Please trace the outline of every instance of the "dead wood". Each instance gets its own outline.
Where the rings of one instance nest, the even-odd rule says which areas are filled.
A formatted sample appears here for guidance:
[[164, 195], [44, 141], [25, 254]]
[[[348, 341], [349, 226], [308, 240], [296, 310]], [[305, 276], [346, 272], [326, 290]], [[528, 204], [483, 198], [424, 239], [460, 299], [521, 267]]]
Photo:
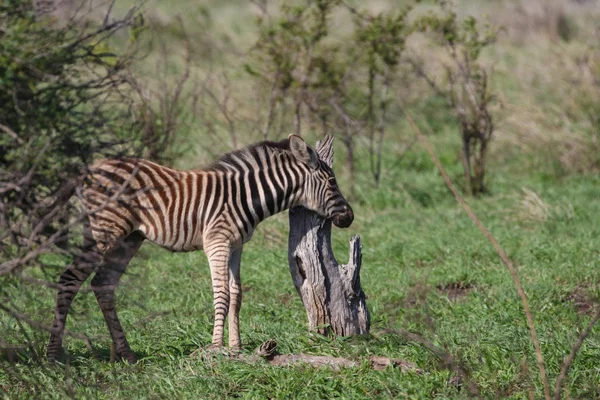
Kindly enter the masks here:
[[[360, 271], [362, 259], [360, 238], [357, 234], [350, 239], [350, 252], [348, 264], [340, 265], [335, 258], [331, 245], [331, 221], [326, 220], [313, 212], [301, 207], [297, 207], [289, 211], [290, 228], [288, 254], [289, 265], [294, 284], [307, 312], [310, 330], [323, 334], [332, 333], [339, 336], [346, 336], [369, 333], [370, 319], [365, 296], [360, 283]], [[324, 140], [318, 142], [316, 148], [321, 159], [331, 167], [333, 163], [333, 137], [327, 135]]]
[[[292, 366], [305, 364], [313, 367], [320, 368], [326, 367], [335, 370], [339, 370], [343, 368], [352, 368], [361, 367], [366, 360], [351, 360], [346, 358], [305, 354], [279, 354], [277, 351], [277, 343], [273, 340], [268, 340], [256, 349], [255, 353], [251, 355], [238, 355], [234, 358], [245, 362], [254, 363], [262, 359], [274, 366]], [[414, 364], [407, 361], [379, 356], [370, 355], [368, 359], [368, 366], [374, 370], [383, 370], [387, 368], [400, 368], [403, 373], [407, 372], [424, 373]]]

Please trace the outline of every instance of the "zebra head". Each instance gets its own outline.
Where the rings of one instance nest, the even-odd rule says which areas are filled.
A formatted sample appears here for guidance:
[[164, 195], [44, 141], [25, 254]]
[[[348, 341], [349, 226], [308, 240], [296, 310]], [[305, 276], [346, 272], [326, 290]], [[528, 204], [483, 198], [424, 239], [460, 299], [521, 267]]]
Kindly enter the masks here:
[[302, 195], [299, 204], [307, 208], [332, 221], [335, 226], [342, 228], [347, 228], [352, 224], [354, 217], [353, 211], [341, 192], [337, 184], [334, 172], [325, 162], [320, 159], [316, 151], [307, 144], [301, 137], [294, 135], [289, 135], [290, 150], [305, 172]]

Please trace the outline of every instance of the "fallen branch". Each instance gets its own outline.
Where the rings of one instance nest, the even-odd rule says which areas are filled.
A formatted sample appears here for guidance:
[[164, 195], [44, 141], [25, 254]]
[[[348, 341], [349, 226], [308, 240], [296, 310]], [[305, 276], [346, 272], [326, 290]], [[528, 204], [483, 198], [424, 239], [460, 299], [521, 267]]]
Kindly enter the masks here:
[[[255, 362], [261, 358], [267, 361], [270, 365], [277, 366], [292, 366], [300, 364], [305, 364], [318, 368], [327, 367], [336, 370], [344, 368], [355, 368], [363, 365], [363, 361], [357, 360], [357, 361], [339, 357], [324, 356], [304, 354], [279, 354], [277, 351], [277, 343], [273, 340], [268, 340], [259, 347], [252, 356], [238, 356], [238, 358], [244, 361]], [[403, 373], [410, 372], [414, 372], [421, 375], [424, 372], [413, 363], [397, 359], [391, 359], [386, 357], [370, 355], [368, 359], [370, 367], [374, 370], [383, 370], [389, 367], [399, 367]]]

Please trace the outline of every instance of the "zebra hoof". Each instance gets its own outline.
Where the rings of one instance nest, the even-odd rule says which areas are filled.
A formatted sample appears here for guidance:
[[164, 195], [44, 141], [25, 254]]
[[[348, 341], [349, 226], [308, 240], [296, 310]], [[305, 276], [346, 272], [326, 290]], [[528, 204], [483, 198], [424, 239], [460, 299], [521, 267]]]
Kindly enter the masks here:
[[211, 344], [211, 345], [204, 347], [200, 347], [192, 352], [190, 355], [191, 358], [197, 358], [204, 359], [211, 358], [217, 355], [223, 355], [227, 356], [229, 355], [228, 351], [225, 347], [218, 345]]
[[227, 354], [231, 357], [237, 357], [241, 354], [241, 350], [242, 350], [240, 345], [236, 345], [234, 346], [230, 346], [227, 351]]
[[127, 363], [132, 365], [137, 364], [138, 360], [134, 353], [131, 351], [125, 351], [127, 352], [122, 352], [118, 354], [120, 358], [127, 362]]

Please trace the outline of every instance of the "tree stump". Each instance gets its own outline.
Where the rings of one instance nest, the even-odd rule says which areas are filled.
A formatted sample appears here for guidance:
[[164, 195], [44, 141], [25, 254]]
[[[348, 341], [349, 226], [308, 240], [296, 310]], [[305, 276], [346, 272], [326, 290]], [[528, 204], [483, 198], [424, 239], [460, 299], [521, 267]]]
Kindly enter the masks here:
[[[313, 212], [302, 207], [297, 207], [289, 211], [290, 230], [288, 252], [290, 271], [296, 288], [307, 311], [310, 330], [323, 334], [333, 333], [339, 336], [345, 336], [369, 333], [370, 318], [366, 303], [366, 298], [360, 284], [361, 250], [360, 236], [356, 235], [350, 239], [350, 256], [347, 264], [340, 265], [335, 258], [331, 246], [331, 229], [332, 223]], [[331, 167], [333, 163], [333, 137], [327, 135], [324, 140], [318, 142], [316, 149], [321, 159]]]

